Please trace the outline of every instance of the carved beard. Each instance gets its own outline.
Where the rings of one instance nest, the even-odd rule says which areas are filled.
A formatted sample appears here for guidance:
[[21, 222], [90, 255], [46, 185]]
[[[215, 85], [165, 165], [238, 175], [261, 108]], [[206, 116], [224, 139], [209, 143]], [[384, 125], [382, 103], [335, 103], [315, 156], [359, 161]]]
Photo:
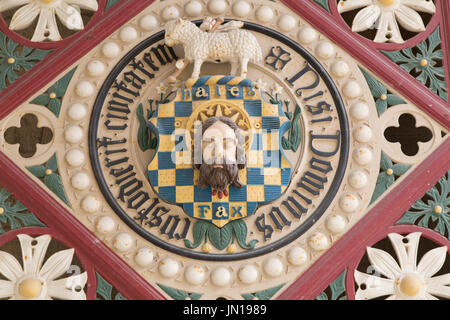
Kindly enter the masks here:
[[223, 168], [214, 168], [214, 165], [211, 165], [203, 163], [200, 167], [199, 180], [198, 186], [201, 188], [205, 188], [209, 186], [219, 191], [223, 191], [227, 186], [231, 184], [234, 188], [241, 188], [242, 184], [239, 179], [238, 174], [238, 168], [237, 164], [222, 164]]

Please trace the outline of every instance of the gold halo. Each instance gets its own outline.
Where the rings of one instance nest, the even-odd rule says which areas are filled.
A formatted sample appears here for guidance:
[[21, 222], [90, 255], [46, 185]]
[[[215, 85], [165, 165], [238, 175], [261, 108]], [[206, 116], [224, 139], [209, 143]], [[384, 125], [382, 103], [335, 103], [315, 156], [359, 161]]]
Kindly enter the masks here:
[[[253, 140], [253, 135], [249, 133], [251, 128], [252, 128], [250, 119], [246, 111], [242, 108], [234, 104], [227, 100], [222, 100], [218, 99], [216, 100], [211, 100], [196, 108], [192, 113], [187, 122], [186, 128], [190, 133], [192, 138], [194, 134], [194, 122], [198, 120], [202, 122], [206, 121], [209, 117], [222, 116], [227, 117], [233, 121], [241, 130], [241, 133], [245, 140], [245, 150], [247, 151]], [[193, 144], [194, 139], [192, 139]]]

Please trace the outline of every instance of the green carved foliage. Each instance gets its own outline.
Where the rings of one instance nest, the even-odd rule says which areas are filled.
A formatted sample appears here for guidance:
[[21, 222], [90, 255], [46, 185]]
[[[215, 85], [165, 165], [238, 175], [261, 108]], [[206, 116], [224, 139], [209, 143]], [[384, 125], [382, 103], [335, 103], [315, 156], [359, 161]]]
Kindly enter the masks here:
[[0, 32], [0, 91], [6, 88], [8, 84], [11, 84], [19, 78], [21, 74], [31, 69], [36, 64], [45, 58], [52, 50], [44, 50], [34, 49], [23, 46], [19, 47], [19, 44], [7, 38], [6, 35]]
[[119, 2], [121, 1], [119, 0], [108, 0], [105, 8], [105, 11], [109, 10], [109, 9]]
[[54, 113], [56, 117], [59, 117], [61, 107], [61, 103], [62, 99], [66, 92], [68, 86], [77, 68], [75, 68], [72, 70], [59, 80], [52, 86], [48, 89], [46, 93], [40, 95], [34, 99], [31, 103], [48, 107], [52, 113]]
[[264, 290], [262, 291], [252, 293], [244, 294], [240, 295], [246, 300], [268, 300], [272, 298], [284, 285], [283, 283], [282, 285]]
[[401, 164], [394, 164], [390, 158], [382, 151], [380, 164], [381, 170], [378, 176], [375, 189], [370, 203], [374, 202], [377, 198], [381, 196], [394, 182], [396, 178], [404, 174], [410, 167], [409, 165]]
[[[443, 50], [438, 48], [441, 43], [441, 40], [439, 34], [439, 27], [437, 27], [435, 31], [426, 39], [420, 43], [414, 48], [409, 48], [393, 52], [383, 51], [385, 55], [397, 64], [403, 69], [414, 76], [419, 81], [443, 99], [448, 101], [448, 95], [445, 80], [445, 71], [442, 63], [443, 55]], [[426, 64], [421, 63], [426, 60]]]
[[400, 104], [404, 104], [406, 103], [403, 99], [398, 96], [394, 94], [389, 93], [386, 87], [380, 82], [365, 70], [360, 68], [368, 84], [370, 90], [374, 98], [375, 98], [378, 115], [381, 116], [381, 114], [385, 112], [388, 107]]
[[[317, 298], [316, 296], [316, 300], [347, 300], [347, 298], [345, 294], [346, 293], [345, 280], [346, 275], [346, 271], [344, 271], [335, 281], [331, 283], [327, 289], [329, 289], [323, 291]], [[327, 290], [331, 295], [330, 297], [327, 293]]]
[[297, 103], [294, 113], [293, 118], [291, 119], [292, 115], [288, 114], [287, 113], [287, 117], [291, 120], [291, 126], [290, 129], [288, 133], [288, 137], [282, 137], [282, 138], [281, 142], [283, 149], [288, 150], [288, 149], [293, 151], [293, 153], [297, 151], [301, 141], [301, 130], [300, 123], [301, 109], [299, 105]]
[[60, 176], [56, 173], [58, 169], [56, 153], [47, 161], [46, 165], [39, 165], [28, 167], [27, 168], [32, 174], [43, 181], [45, 185], [63, 201], [69, 206], [70, 205], [66, 197]]
[[331, 13], [328, 2], [330, 0], [314, 0], [315, 2], [321, 6], [327, 11], [330, 13]]
[[3, 234], [5, 232], [4, 227], [8, 225], [11, 230], [18, 229], [24, 227], [36, 226], [39, 227], [46, 227], [43, 223], [37, 219], [33, 213], [29, 212], [27, 208], [20, 202], [16, 200], [14, 200], [10, 193], [4, 189], [0, 189], [0, 234]]
[[96, 300], [127, 300], [120, 292], [117, 292], [114, 297], [114, 299], [112, 297], [113, 290], [113, 286], [110, 284], [97, 273], [96, 272], [97, 282], [97, 288], [96, 293], [97, 295]]
[[449, 208], [450, 204], [450, 198], [449, 194], [450, 190], [450, 183], [449, 179], [450, 175], [450, 171], [448, 171], [446, 176], [442, 177], [435, 186], [428, 190], [423, 198], [414, 203], [411, 207], [396, 224], [403, 224], [416, 225], [432, 229], [447, 237], [450, 241], [450, 212]]
[[[148, 128], [147, 123], [148, 120], [151, 116], [153, 110], [147, 110], [147, 117], [144, 116], [143, 104], [139, 104], [138, 109], [137, 107], [136, 113], [139, 122], [138, 137], [137, 137], [139, 148], [144, 152], [148, 150], [152, 150], [156, 149], [157, 143], [157, 138], [153, 136]], [[152, 106], [152, 101], [151, 104]]]
[[229, 222], [224, 226], [220, 228], [208, 221], [203, 220], [199, 220], [194, 224], [193, 231], [193, 243], [189, 240], [185, 240], [186, 247], [192, 249], [196, 248], [209, 239], [212, 245], [219, 250], [223, 250], [229, 245], [232, 240], [236, 239], [240, 247], [247, 250], [253, 250], [258, 240], [252, 240], [248, 243], [246, 243], [248, 228], [243, 220], [233, 220]]
[[176, 300], [185, 300], [189, 298], [191, 300], [198, 300], [203, 295], [196, 293], [190, 293], [180, 290], [172, 288], [159, 284], [158, 285], [159, 287], [173, 299]]

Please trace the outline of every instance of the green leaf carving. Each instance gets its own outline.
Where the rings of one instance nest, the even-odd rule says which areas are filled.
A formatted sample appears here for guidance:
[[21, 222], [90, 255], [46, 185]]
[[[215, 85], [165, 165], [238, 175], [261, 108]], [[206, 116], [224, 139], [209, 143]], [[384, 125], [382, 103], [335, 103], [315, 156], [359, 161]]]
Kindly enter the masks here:
[[288, 134], [288, 138], [284, 137], [282, 137], [282, 141], [281, 139], [283, 149], [288, 150], [288, 149], [293, 151], [296, 152], [300, 144], [301, 140], [301, 132], [300, 123], [301, 109], [299, 105], [297, 103], [293, 118], [291, 121], [291, 126]]
[[139, 123], [138, 136], [138, 144], [141, 151], [145, 152], [146, 150], [155, 149], [157, 144], [157, 139], [153, 137], [150, 131], [147, 126], [147, 121], [148, 119], [144, 116], [143, 107], [140, 103], [136, 111], [136, 114], [138, 118]]
[[210, 225], [208, 229], [208, 233], [209, 239], [211, 242], [217, 249], [222, 250], [226, 248], [230, 242], [232, 237], [232, 228], [230, 224], [229, 223], [227, 224], [221, 228], [216, 227], [215, 225], [211, 224]]
[[331, 13], [330, 9], [329, 8], [328, 0], [313, 0], [321, 6], [327, 11], [330, 13]]
[[[97, 280], [97, 291], [96, 289], [97, 296], [100, 296], [104, 300], [112, 300], [111, 296], [112, 292], [112, 286], [97, 273], [96, 272]], [[97, 300], [101, 300], [98, 297], [97, 297]]]
[[[76, 67], [73, 69], [60, 79], [44, 93], [32, 100], [31, 103], [48, 107], [50, 111], [55, 114], [56, 117], [60, 117], [59, 116], [61, 105], [61, 101], [66, 92], [68, 86], [76, 70]], [[51, 93], [55, 95], [55, 97], [50, 97]]]
[[202, 244], [211, 223], [207, 221], [201, 220], [197, 220], [199, 221], [196, 221], [193, 227], [193, 237], [194, 243], [187, 239], [185, 239], [185, 243], [186, 247], [192, 249], [196, 248], [201, 244]]
[[316, 297], [316, 300], [345, 300], [347, 299], [345, 295], [343, 295], [346, 291], [345, 283], [346, 271], [344, 271], [338, 278], [329, 285], [329, 291], [331, 291], [331, 296], [330, 298], [324, 290], [318, 297]]
[[23, 74], [30, 69], [37, 63], [44, 59], [51, 51], [49, 50], [44, 50], [34, 49], [23, 46], [19, 48], [18, 44], [5, 36], [6, 35], [0, 32], [0, 90], [5, 89], [10, 84], [14, 82]]
[[105, 8], [105, 11], [109, 10], [109, 9], [120, 1], [121, 0], [108, 0]]
[[260, 300], [268, 300], [278, 292], [284, 285], [285, 284], [283, 284], [276, 287], [271, 288], [261, 291], [253, 293], [245, 294], [240, 295], [246, 300], [252, 300], [256, 298]]
[[69, 203], [66, 197], [62, 183], [60, 178], [58, 174], [53, 173], [49, 175], [48, 175], [44, 178], [44, 182], [47, 187], [53, 192], [63, 201], [68, 205], [69, 205]]
[[396, 224], [403, 224], [416, 225], [432, 229], [447, 237], [450, 241], [450, 194], [449, 196], [450, 188], [450, 183], [449, 179], [450, 171], [447, 171], [447, 174], [442, 177], [437, 183], [437, 184], [427, 191], [424, 197], [415, 202], [411, 207]]
[[247, 226], [245, 222], [241, 220], [235, 220], [230, 222], [231, 227], [232, 226], [234, 234], [241, 248], [248, 250], [254, 249], [255, 246], [258, 241], [259, 240], [251, 240], [247, 245], [246, 241], [248, 230]]
[[203, 295], [196, 293], [190, 293], [180, 290], [172, 288], [159, 284], [158, 285], [159, 287], [173, 299], [176, 300], [187, 300], [185, 299], [189, 298], [192, 300], [198, 300]]
[[41, 165], [37, 165], [37, 166], [28, 167], [27, 169], [34, 175], [39, 178], [43, 178], [45, 175], [46, 169], [45, 167]]

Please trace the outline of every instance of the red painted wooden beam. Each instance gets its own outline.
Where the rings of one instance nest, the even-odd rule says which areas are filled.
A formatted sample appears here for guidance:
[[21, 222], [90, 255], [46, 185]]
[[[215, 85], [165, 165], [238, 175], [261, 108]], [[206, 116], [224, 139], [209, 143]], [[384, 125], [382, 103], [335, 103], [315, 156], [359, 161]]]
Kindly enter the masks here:
[[[417, 81], [408, 73], [375, 49], [367, 45], [358, 39], [359, 35], [355, 34], [348, 28], [344, 28], [319, 6], [310, 0], [280, 0], [325, 35], [345, 50], [354, 58], [388, 85], [396, 89], [396, 91], [411, 101], [445, 127], [450, 131], [450, 108], [449, 104], [436, 95], [418, 81]], [[448, 10], [448, 1], [443, 1], [445, 6]]]
[[405, 212], [450, 169], [450, 138], [447, 138], [438, 148], [413, 171], [393, 189], [389, 189], [387, 195], [383, 198], [349, 231], [326, 253], [322, 256], [295, 282], [277, 298], [283, 300], [299, 300], [314, 299], [332, 282], [339, 276], [353, 258], [359, 254], [361, 248], [374, 243], [374, 239], [387, 228], [399, 220]]
[[0, 166], [2, 169], [0, 173], [0, 184], [18, 200], [24, 204], [30, 211], [34, 213], [50, 228], [62, 234], [72, 242], [77, 244], [82, 256], [86, 257], [95, 267], [96, 270], [109, 281], [113, 282], [114, 287], [126, 297], [133, 300], [154, 299], [166, 299], [156, 290], [84, 226], [62, 205], [55, 201], [50, 194], [18, 167], [4, 154], [0, 152]]

